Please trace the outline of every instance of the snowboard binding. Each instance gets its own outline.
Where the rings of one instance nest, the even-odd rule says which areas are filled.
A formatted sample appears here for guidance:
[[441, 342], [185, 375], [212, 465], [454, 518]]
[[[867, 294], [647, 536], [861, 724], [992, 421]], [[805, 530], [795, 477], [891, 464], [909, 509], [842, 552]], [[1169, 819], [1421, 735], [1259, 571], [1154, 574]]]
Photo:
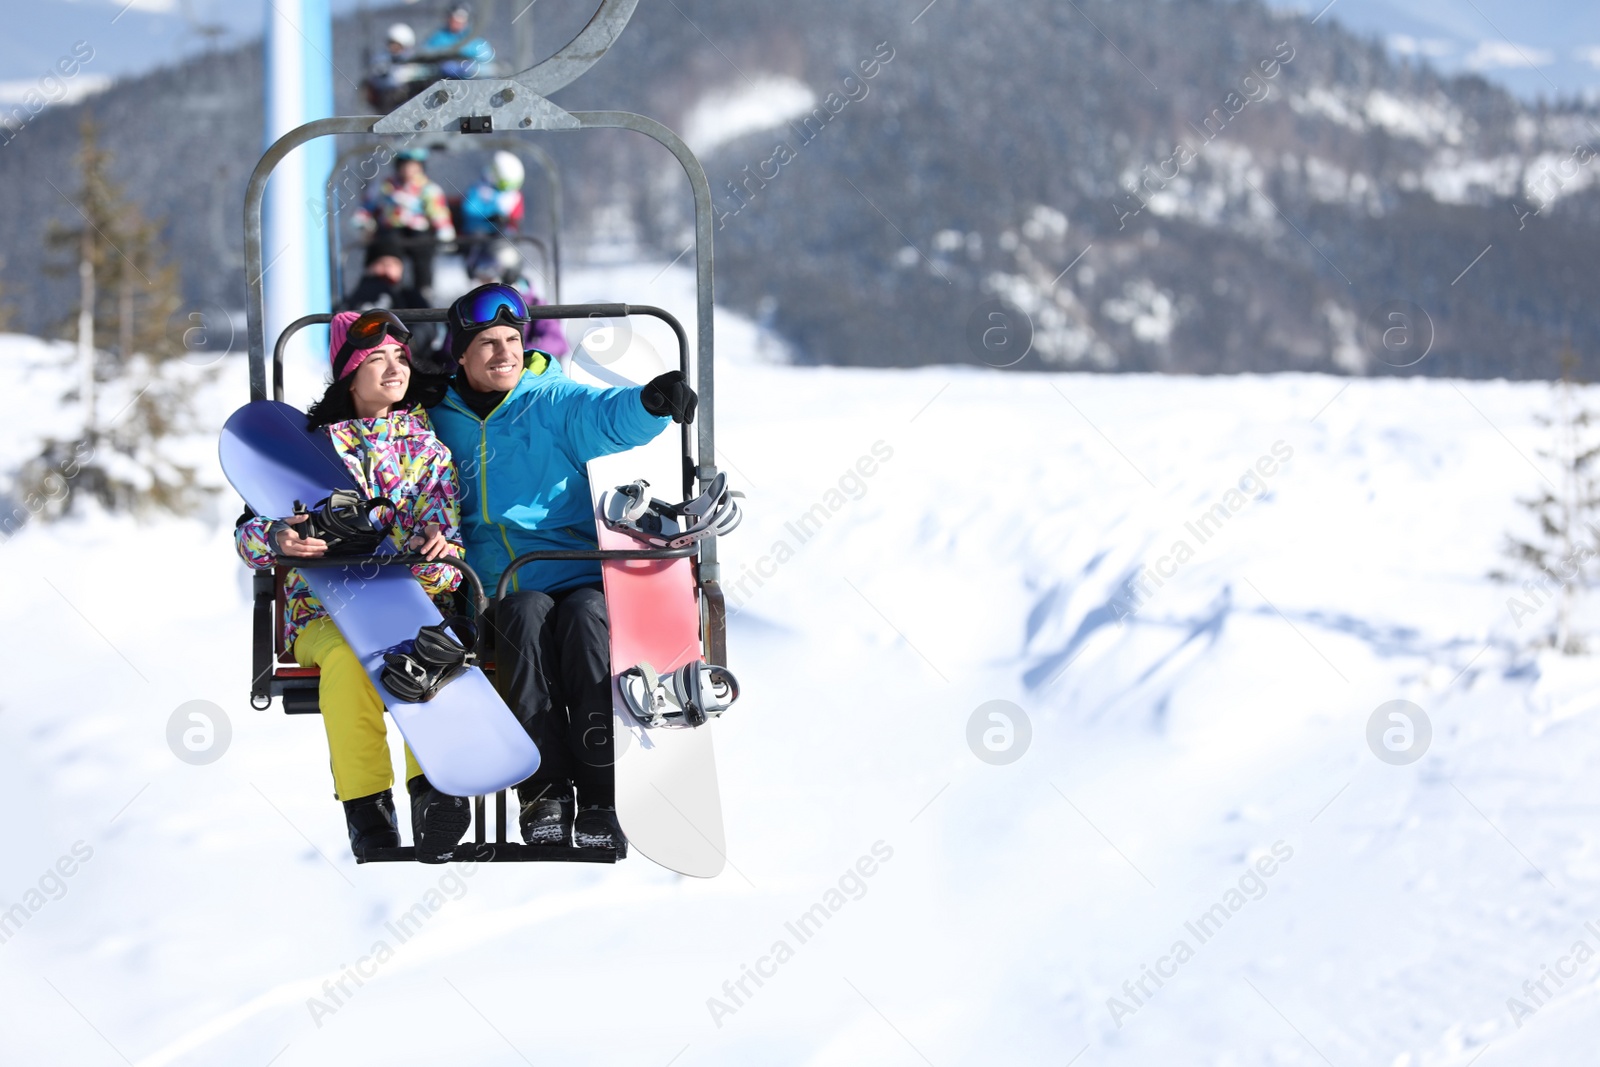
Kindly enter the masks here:
[[[372, 555], [388, 538], [398, 514], [395, 503], [384, 497], [364, 498], [354, 489], [340, 489], [308, 509], [301, 501], [295, 501], [294, 515], [307, 515], [306, 520], [290, 527], [306, 538], [317, 538], [326, 542], [328, 556]], [[374, 513], [385, 507], [390, 512], [387, 519], [374, 519]]]
[[643, 662], [623, 672], [619, 678], [619, 689], [624, 700], [635, 717], [652, 728], [691, 728], [700, 726], [725, 712], [739, 696], [738, 679], [725, 667], [695, 661], [684, 665], [668, 675], [660, 676], [649, 662]]
[[742, 514], [735, 498], [740, 494], [728, 490], [726, 473], [718, 473], [705, 491], [692, 500], [674, 505], [647, 496], [649, 483], [642, 479], [603, 493], [601, 501], [602, 518], [607, 527], [656, 548], [673, 549], [682, 548], [706, 537], [722, 536], [732, 532], [740, 523]]
[[454, 615], [439, 624], [421, 627], [416, 638], [384, 654], [384, 665], [380, 680], [391, 695], [406, 703], [424, 703], [433, 699], [444, 686], [476, 664], [477, 629], [466, 616]]

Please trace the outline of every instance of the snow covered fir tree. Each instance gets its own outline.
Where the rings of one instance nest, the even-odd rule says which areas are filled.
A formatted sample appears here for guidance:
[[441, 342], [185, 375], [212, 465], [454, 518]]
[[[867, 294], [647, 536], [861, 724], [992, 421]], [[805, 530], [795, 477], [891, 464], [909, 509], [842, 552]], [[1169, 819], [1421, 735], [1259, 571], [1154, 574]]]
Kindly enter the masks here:
[[203, 324], [183, 316], [178, 270], [167, 258], [161, 221], [147, 218], [115, 179], [115, 161], [102, 146], [93, 114], [86, 112], [80, 125], [81, 144], [76, 158], [78, 185], [72, 196], [61, 192], [69, 207], [46, 230], [46, 271], [77, 278], [77, 303], [57, 329], [73, 343], [76, 384], [58, 400], [80, 412], [76, 435], [48, 437], [19, 470], [15, 494], [30, 517], [49, 520], [67, 514], [85, 496], [112, 510], [188, 512], [196, 507], [202, 495], [194, 464], [175, 455], [171, 441], [193, 423], [191, 393], [208, 371], [184, 360], [187, 342]]
[[1600, 416], [1586, 404], [1576, 356], [1569, 347], [1561, 352], [1562, 377], [1553, 385], [1554, 412], [1535, 416], [1535, 421], [1551, 433], [1552, 445], [1537, 452], [1540, 457], [1556, 465], [1558, 481], [1546, 477], [1537, 494], [1517, 502], [1532, 515], [1537, 529], [1529, 536], [1507, 535], [1505, 553], [1513, 563], [1511, 571], [1495, 571], [1490, 576], [1503, 581], [1520, 582], [1520, 591], [1508, 598], [1507, 607], [1520, 632], [1529, 621], [1543, 619], [1554, 604], [1554, 619], [1535, 627], [1534, 646], [1549, 646], [1569, 655], [1586, 652], [1590, 643], [1577, 618], [1577, 606], [1595, 571], [1594, 561], [1600, 553], [1600, 478], [1595, 467], [1600, 454]]

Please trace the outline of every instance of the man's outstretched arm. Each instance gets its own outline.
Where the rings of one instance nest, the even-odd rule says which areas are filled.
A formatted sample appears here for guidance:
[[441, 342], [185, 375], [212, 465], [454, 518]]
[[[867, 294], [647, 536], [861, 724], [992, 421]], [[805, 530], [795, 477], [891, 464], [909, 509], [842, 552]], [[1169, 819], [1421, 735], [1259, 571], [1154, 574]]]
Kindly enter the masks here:
[[673, 421], [684, 422], [692, 418], [698, 399], [677, 370], [658, 377], [645, 386], [602, 389], [575, 384], [561, 394], [560, 401], [565, 407], [561, 421], [574, 457], [581, 463], [643, 444], [653, 439]]

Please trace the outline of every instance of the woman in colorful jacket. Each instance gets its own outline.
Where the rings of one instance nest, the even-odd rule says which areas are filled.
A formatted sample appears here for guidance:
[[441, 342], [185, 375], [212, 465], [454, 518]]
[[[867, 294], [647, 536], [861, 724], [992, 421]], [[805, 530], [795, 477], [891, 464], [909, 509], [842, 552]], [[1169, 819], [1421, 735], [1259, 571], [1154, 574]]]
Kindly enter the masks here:
[[[324, 433], [367, 494], [393, 500], [398, 507], [392, 542], [430, 558], [461, 555], [456, 478], [449, 451], [436, 435], [419, 401], [427, 388], [423, 376], [410, 373], [409, 332], [390, 312], [379, 310], [361, 314], [340, 311], [329, 326], [333, 381], [308, 413], [308, 429]], [[393, 778], [381, 697], [328, 614], [296, 570], [286, 575], [285, 643], [302, 666], [320, 668], [319, 698], [337, 796], [344, 804], [352, 850], [359, 858], [368, 849], [400, 845], [391, 787]], [[445, 862], [471, 822], [465, 798], [447, 796], [429, 786], [408, 746], [404, 756], [419, 861]], [[293, 559], [325, 555], [326, 542], [301, 536], [295, 528], [305, 517], [275, 518], [252, 517], [236, 528], [237, 549], [251, 568], [265, 569]], [[443, 602], [461, 581], [460, 572], [446, 563], [415, 566], [412, 571], [428, 593]]]

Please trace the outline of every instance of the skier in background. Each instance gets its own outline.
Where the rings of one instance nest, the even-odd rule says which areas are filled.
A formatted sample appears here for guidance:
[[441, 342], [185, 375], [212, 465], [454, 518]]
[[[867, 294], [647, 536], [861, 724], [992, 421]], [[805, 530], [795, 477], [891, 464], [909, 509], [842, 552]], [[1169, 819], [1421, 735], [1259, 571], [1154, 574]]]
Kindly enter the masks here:
[[412, 96], [411, 64], [416, 42], [414, 30], [406, 23], [394, 23], [387, 28], [385, 52], [373, 64], [364, 82], [367, 99], [375, 107], [384, 112], [392, 110]]
[[[456, 478], [449, 451], [434, 434], [421, 403], [436, 394], [440, 384], [410, 372], [409, 332], [389, 311], [363, 314], [338, 312], [330, 324], [331, 383], [308, 413], [308, 429], [323, 432], [366, 493], [400, 502], [390, 539], [396, 549], [417, 551], [431, 560], [461, 554]], [[296, 570], [285, 577], [284, 643], [302, 666], [320, 668], [319, 697], [337, 798], [343, 802], [352, 852], [360, 859], [368, 849], [400, 846], [392, 792], [393, 774], [381, 696], [330, 616]], [[417, 860], [435, 863], [447, 862], [471, 821], [467, 799], [443, 794], [430, 785], [407, 745], [406, 774]], [[306, 516], [258, 517], [247, 511], [236, 528], [236, 547], [251, 569], [264, 570], [294, 559], [326, 555], [326, 541], [302, 536], [296, 529]], [[425, 590], [450, 611], [450, 593], [461, 581], [460, 571], [446, 564], [431, 563], [410, 568]]]
[[388, 234], [373, 238], [366, 248], [364, 258], [364, 271], [357, 285], [344, 299], [336, 310], [366, 311], [375, 308], [419, 308], [428, 306], [414, 287], [404, 284], [404, 248]]
[[510, 152], [496, 151], [484, 169], [480, 180], [469, 188], [456, 207], [456, 220], [464, 268], [472, 279], [484, 282], [501, 280], [502, 269], [495, 264], [500, 253], [497, 242], [519, 231], [523, 216], [523, 198], [520, 190], [524, 179], [524, 169], [520, 160]]
[[415, 34], [411, 27], [404, 23], [390, 24], [386, 32], [386, 47], [388, 62], [395, 65], [410, 61], [414, 54], [416, 41]]
[[[405, 250], [390, 237], [374, 237], [365, 250], [365, 268], [355, 288], [343, 299], [335, 310], [363, 312], [374, 309], [412, 309], [429, 307], [428, 303], [414, 287], [404, 283]], [[429, 373], [447, 372], [437, 361], [445, 333], [441, 323], [415, 323], [410, 327], [414, 336], [411, 345], [414, 366]]]
[[524, 202], [521, 190], [525, 179], [525, 168], [516, 155], [502, 150], [494, 153], [480, 180], [469, 188], [462, 200], [461, 209], [462, 217], [461, 232], [469, 239], [519, 233], [524, 213]]
[[469, 79], [479, 76], [483, 65], [493, 60], [495, 51], [483, 37], [470, 34], [471, 11], [465, 4], [456, 4], [446, 8], [444, 25], [424, 40], [422, 47], [424, 58], [441, 61], [441, 74], [446, 78]]
[[[594, 549], [597, 539], [586, 462], [653, 440], [671, 421], [691, 421], [698, 399], [679, 371], [665, 373], [642, 387], [599, 389], [575, 383], [541, 352], [523, 349], [522, 331], [530, 321], [526, 304], [513, 288], [496, 282], [471, 290], [449, 308], [451, 350], [461, 365], [442, 401], [429, 410], [440, 438], [462, 457], [463, 540], [470, 563], [488, 585], [496, 584], [515, 556], [538, 549]], [[496, 648], [496, 685], [541, 750], [542, 763], [532, 778], [519, 785], [521, 832], [526, 843], [617, 849], [624, 841], [615, 813], [609, 632], [599, 561], [565, 560], [527, 563], [514, 574], [508, 594], [497, 603], [490, 627]]]
[[428, 301], [432, 300], [433, 260], [439, 244], [455, 242], [455, 229], [443, 191], [425, 173], [426, 149], [412, 148], [397, 152], [394, 173], [369, 191], [366, 201], [353, 218], [354, 228], [374, 239], [388, 239], [404, 250], [411, 263], [414, 287]]

